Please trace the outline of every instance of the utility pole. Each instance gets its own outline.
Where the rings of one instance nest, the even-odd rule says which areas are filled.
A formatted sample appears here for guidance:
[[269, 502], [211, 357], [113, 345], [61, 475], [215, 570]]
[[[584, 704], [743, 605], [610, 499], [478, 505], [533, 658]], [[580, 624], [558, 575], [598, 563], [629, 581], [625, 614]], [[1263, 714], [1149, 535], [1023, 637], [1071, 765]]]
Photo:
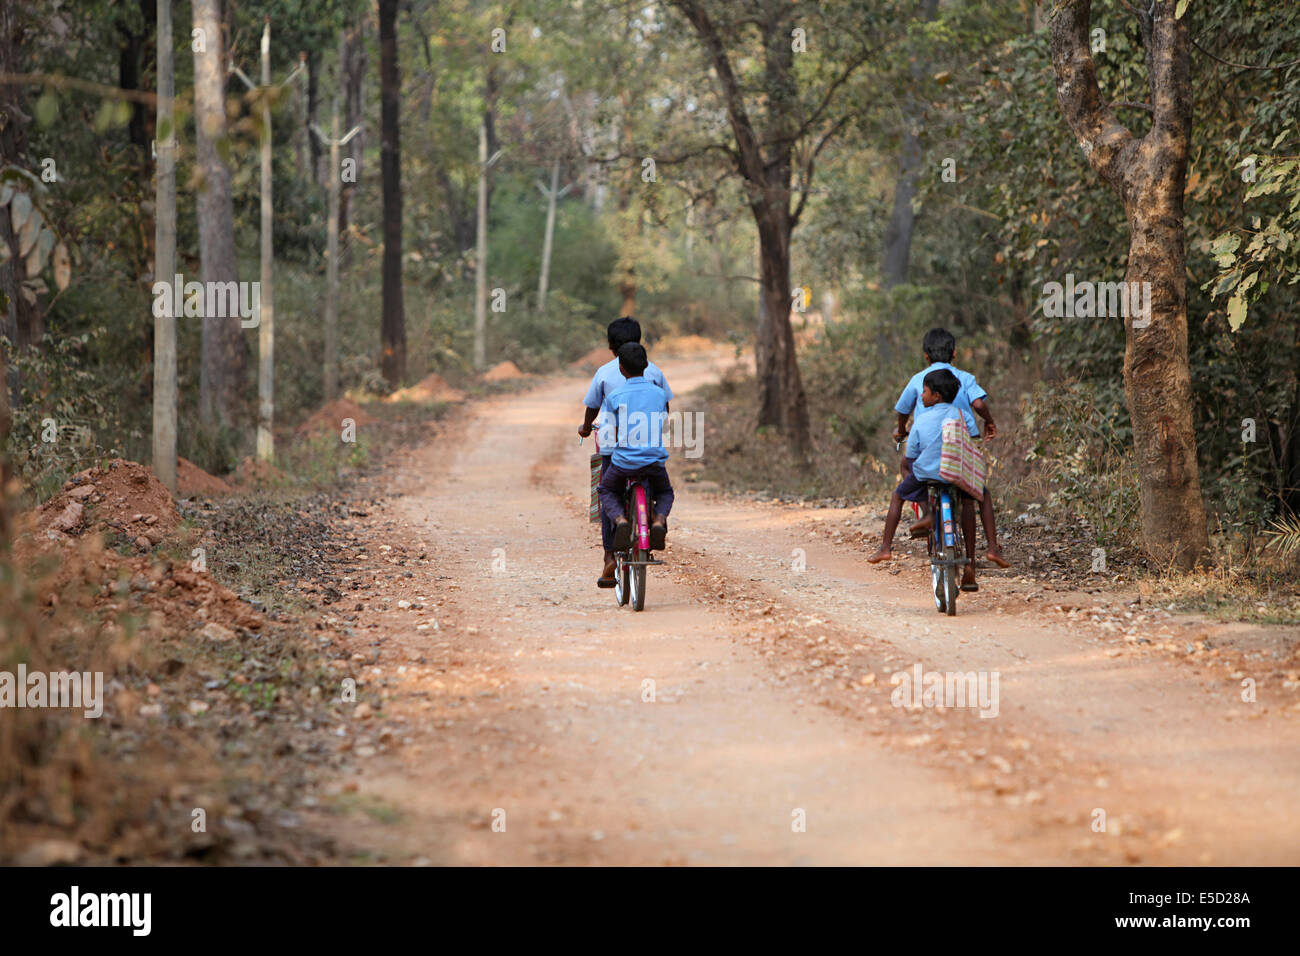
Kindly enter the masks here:
[[[256, 449], [258, 460], [270, 461], [274, 454], [273, 424], [274, 412], [274, 347], [272, 157], [270, 52], [270, 17], [266, 16], [260, 47], [262, 118], [260, 141], [260, 289], [257, 308], [258, 312], [259, 359], [258, 370], [258, 419]], [[232, 63], [230, 72], [236, 73], [250, 90], [258, 89], [244, 73]], [[303, 68], [305, 61], [300, 58], [299, 64], [279, 86], [287, 85]]]
[[541, 183], [535, 184], [549, 202], [544, 237], [541, 271], [539, 279], [538, 300], [538, 312], [545, 312], [548, 287], [554, 227], [557, 201], [572, 189], [572, 184], [566, 185], [564, 189], [557, 192], [560, 163], [558, 159], [553, 161], [550, 187], [548, 191]]
[[336, 91], [333, 98], [331, 136], [326, 138], [317, 126], [312, 128], [321, 141], [330, 148], [329, 169], [329, 199], [327, 225], [327, 291], [324, 339], [324, 394], [327, 401], [335, 399], [338, 389], [337, 338], [339, 248], [338, 235], [341, 172], [339, 159], [341, 147], [362, 130], [360, 125], [353, 127], [343, 138], [339, 137], [339, 97]]
[[[171, 0], [158, 0], [156, 10], [157, 113], [155, 150], [156, 162], [154, 282], [175, 282], [176, 194], [175, 171], [176, 135], [174, 117], [174, 68]], [[165, 315], [154, 317], [152, 464], [155, 475], [174, 496], [177, 490], [177, 379], [176, 316]]]
[[485, 113], [480, 123], [479, 138], [479, 168], [476, 227], [476, 286], [473, 358], [475, 370], [483, 371], [486, 364], [486, 345], [485, 341], [487, 293], [487, 177], [489, 169], [500, 158], [502, 150], [498, 150], [490, 159], [487, 155], [487, 114]]

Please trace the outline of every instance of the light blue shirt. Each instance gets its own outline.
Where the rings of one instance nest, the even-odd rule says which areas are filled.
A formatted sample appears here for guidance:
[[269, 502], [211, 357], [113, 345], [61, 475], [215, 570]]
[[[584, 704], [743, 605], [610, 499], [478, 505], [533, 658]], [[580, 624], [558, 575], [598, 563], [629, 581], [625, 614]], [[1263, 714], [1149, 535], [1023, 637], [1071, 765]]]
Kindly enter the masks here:
[[[583, 400], [586, 408], [601, 409], [607, 396], [613, 391], [623, 386], [627, 381], [620, 372], [618, 359], [615, 358], [598, 369]], [[673, 393], [662, 372], [653, 362], [649, 362], [644, 374], [645, 379], [661, 388], [669, 402], [673, 397]], [[602, 455], [608, 455], [613, 446], [607, 450], [603, 437], [597, 436]], [[598, 421], [603, 422], [603, 412]]]
[[987, 393], [978, 384], [974, 376], [947, 363], [934, 363], [912, 377], [903, 391], [895, 408], [896, 412], [906, 415], [915, 412], [919, 415], [922, 409], [921, 400], [924, 378], [929, 372], [939, 369], [946, 369], [952, 372], [959, 380], [961, 387], [953, 404], [961, 411], [971, 435], [979, 437], [979, 433], [972, 407], [973, 401], [986, 397]]
[[599, 439], [602, 451], [612, 451], [612, 462], [620, 468], [631, 470], [666, 461], [669, 455], [663, 444], [662, 430], [667, 411], [668, 397], [664, 389], [641, 375], [630, 379], [607, 395], [603, 403]]
[[940, 403], [927, 408], [923, 406], [917, 409], [907, 441], [905, 455], [912, 463], [913, 473], [918, 480], [939, 480], [939, 470], [942, 447], [942, 426], [946, 420], [957, 417], [959, 410], [955, 404]]

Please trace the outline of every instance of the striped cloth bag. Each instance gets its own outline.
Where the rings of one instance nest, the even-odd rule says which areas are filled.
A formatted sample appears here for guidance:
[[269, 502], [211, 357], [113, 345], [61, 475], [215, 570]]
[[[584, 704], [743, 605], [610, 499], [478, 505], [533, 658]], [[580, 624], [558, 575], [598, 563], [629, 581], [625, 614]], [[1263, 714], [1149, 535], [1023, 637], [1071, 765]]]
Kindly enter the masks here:
[[[590, 489], [589, 512], [589, 522], [598, 523], [601, 519], [601, 509], [598, 492], [598, 488], [601, 477], [602, 463], [598, 437], [594, 437], [595, 450], [590, 457]], [[597, 433], [593, 432], [593, 436]]]
[[944, 421], [942, 428], [942, 444], [939, 473], [941, 479], [953, 485], [977, 500], [982, 500], [986, 476], [986, 463], [982, 452], [968, 431], [963, 415]]
[[602, 467], [602, 458], [598, 451], [590, 456], [590, 485], [589, 522], [596, 523], [600, 521], [601, 513], [598, 491]]

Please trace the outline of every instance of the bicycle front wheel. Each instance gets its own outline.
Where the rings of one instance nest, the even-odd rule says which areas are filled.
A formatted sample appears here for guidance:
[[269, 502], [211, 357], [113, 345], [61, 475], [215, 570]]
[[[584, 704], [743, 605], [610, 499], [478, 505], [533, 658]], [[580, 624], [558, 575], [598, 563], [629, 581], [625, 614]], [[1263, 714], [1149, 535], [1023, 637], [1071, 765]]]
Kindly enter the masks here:
[[616, 558], [615, 586], [614, 590], [617, 604], [622, 607], [627, 604], [631, 595], [629, 567], [623, 555], [619, 553]]

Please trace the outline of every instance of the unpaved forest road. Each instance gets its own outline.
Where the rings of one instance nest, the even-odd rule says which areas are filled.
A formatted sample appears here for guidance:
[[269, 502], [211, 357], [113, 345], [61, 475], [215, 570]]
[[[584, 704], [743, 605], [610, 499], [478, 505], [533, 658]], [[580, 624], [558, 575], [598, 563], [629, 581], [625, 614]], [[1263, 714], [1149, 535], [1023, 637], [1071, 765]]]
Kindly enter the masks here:
[[[358, 679], [363, 696], [383, 693], [382, 711], [357, 723], [357, 775], [337, 798], [351, 813], [320, 814], [317, 821], [365, 860], [443, 864], [891, 864], [1300, 864], [1300, 713], [1278, 679], [1260, 681], [1257, 704], [1241, 703], [1239, 678], [1148, 650], [1015, 597], [992, 575], [979, 595], [963, 595], [956, 619], [937, 616], [915, 557], [896, 576], [808, 527], [817, 511], [701, 495], [679, 480], [665, 567], [650, 568], [646, 611], [633, 614], [593, 585], [599, 569], [598, 530], [586, 517], [588, 443], [578, 449], [575, 432], [586, 379], [570, 378], [478, 404], [441, 441], [411, 452], [392, 466], [391, 498], [351, 526], [367, 542], [360, 581], [350, 649], [367, 658]], [[928, 671], [998, 670], [1001, 712], [983, 720], [970, 711], [893, 708], [889, 676], [919, 663]], [[662, 363], [679, 397], [719, 373], [721, 359], [699, 358]], [[796, 547], [806, 551], [806, 572], [790, 567]], [[1094, 832], [1099, 809], [1106, 813], [1107, 832]], [[654, 681], [655, 701], [642, 700], [646, 680]]]

